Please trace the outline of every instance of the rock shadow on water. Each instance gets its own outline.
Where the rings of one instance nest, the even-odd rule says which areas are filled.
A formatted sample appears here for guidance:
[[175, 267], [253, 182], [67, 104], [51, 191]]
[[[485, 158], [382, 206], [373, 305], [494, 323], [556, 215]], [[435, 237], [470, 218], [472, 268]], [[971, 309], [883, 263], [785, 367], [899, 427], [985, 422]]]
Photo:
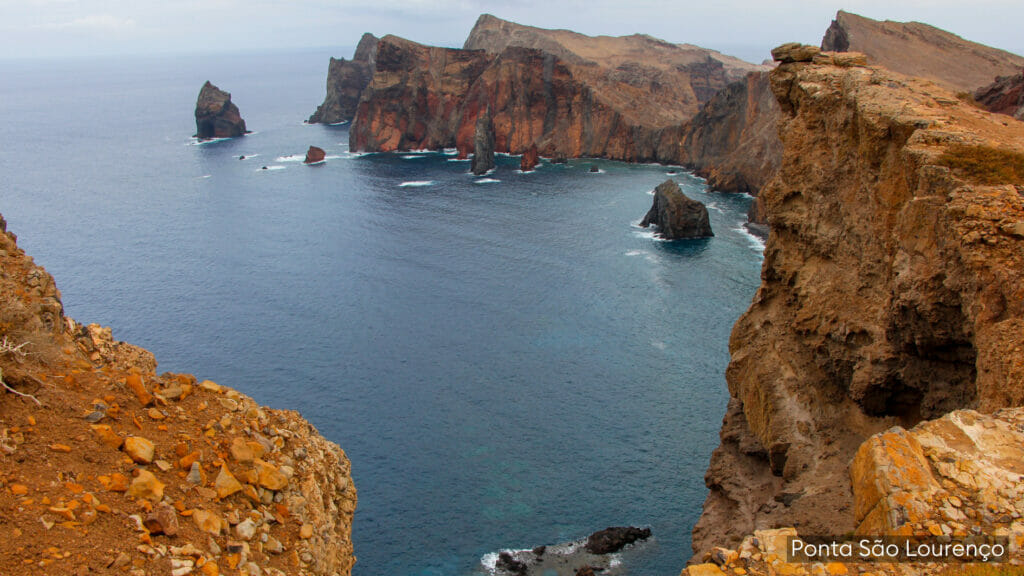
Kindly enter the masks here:
[[683, 239], [655, 242], [656, 249], [663, 253], [685, 258], [693, 258], [701, 256], [710, 248], [713, 238], [697, 238], [693, 239]]

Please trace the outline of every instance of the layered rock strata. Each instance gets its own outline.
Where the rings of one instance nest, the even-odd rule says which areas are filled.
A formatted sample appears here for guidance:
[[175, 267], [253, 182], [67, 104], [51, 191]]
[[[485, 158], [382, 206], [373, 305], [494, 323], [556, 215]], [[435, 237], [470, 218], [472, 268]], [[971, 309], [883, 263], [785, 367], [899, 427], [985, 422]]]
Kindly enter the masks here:
[[658, 236], [665, 239], [706, 238], [714, 235], [711, 228], [707, 208], [701, 203], [686, 196], [674, 180], [669, 179], [656, 187], [652, 206], [640, 223], [640, 227], [656, 226]]
[[0, 570], [4, 575], [55, 574], [261, 574], [269, 576], [289, 574], [348, 575], [355, 560], [351, 540], [351, 523], [357, 499], [345, 453], [294, 412], [264, 408], [235, 390], [185, 374], [157, 373], [152, 353], [113, 339], [109, 328], [81, 325], [64, 315], [60, 295], [51, 276], [20, 249], [0, 218], [0, 380], [23, 397], [0, 387], [0, 506], [2, 510]]
[[366, 32], [361, 38], [351, 60], [331, 58], [329, 64], [325, 100], [310, 117], [306, 122], [331, 124], [349, 121], [354, 117], [361, 94], [372, 78], [379, 39]]
[[1017, 159], [1024, 150], [1024, 125], [979, 110], [938, 86], [875, 67], [862, 66], [857, 56], [809, 53], [777, 68], [769, 79], [782, 111], [780, 136], [784, 149], [780, 171], [761, 193], [771, 227], [760, 286], [751, 306], [734, 327], [730, 341], [731, 361], [726, 374], [731, 398], [706, 480], [710, 492], [692, 538], [698, 557], [714, 545], [736, 544], [755, 529], [794, 525], [804, 533], [844, 533], [858, 526], [847, 466], [865, 438], [896, 425], [910, 426], [964, 407], [987, 412], [1024, 403], [1024, 198], [1019, 180], [1002, 180], [1000, 166], [986, 163], [991, 151]]
[[221, 90], [208, 81], [202, 87], [198, 97], [194, 115], [197, 129], [196, 137], [200, 139], [223, 138], [242, 136], [247, 132], [245, 123], [240, 114], [238, 107], [232, 102], [230, 93]]

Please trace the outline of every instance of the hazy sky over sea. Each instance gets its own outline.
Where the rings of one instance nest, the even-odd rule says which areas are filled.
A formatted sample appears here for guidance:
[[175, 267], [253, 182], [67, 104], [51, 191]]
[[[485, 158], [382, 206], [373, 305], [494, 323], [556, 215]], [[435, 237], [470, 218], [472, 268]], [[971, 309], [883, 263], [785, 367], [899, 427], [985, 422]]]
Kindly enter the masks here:
[[641, 32], [675, 42], [689, 42], [757, 61], [767, 57], [769, 48], [789, 40], [817, 44], [838, 8], [877, 19], [918, 20], [952, 31], [967, 38], [1024, 55], [1024, 35], [1020, 35], [1020, 22], [1024, 21], [1024, 3], [1019, 0], [910, 0], [849, 0], [843, 3], [817, 0], [711, 0], [704, 2], [669, 0], [594, 0], [561, 2], [548, 0], [291, 0], [0, 0], [0, 57], [69, 57], [116, 54], [245, 51], [336, 47], [340, 49], [354, 46], [362, 32], [394, 34], [425, 43], [459, 47], [479, 14], [485, 12], [520, 23], [549, 28], [567, 28], [588, 34], [622, 35]]

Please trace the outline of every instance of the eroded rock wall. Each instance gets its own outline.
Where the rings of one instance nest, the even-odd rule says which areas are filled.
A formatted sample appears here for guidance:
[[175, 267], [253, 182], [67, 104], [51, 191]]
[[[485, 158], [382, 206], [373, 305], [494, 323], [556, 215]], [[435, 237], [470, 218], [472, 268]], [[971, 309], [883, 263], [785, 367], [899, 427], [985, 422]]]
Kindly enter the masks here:
[[1018, 182], [975, 185], [944, 166], [943, 155], [974, 146], [995, 146], [1011, 151], [1024, 152], [1024, 125], [976, 109], [935, 85], [847, 59], [838, 67], [830, 54], [820, 54], [810, 62], [783, 63], [771, 75], [771, 86], [782, 111], [780, 135], [784, 148], [781, 170], [762, 192], [771, 228], [759, 289], [750, 308], [735, 325], [730, 341], [731, 361], [726, 374], [732, 400], [706, 478], [710, 493], [692, 539], [698, 555], [716, 545], [735, 544], [754, 529], [796, 525], [804, 533], [843, 533], [856, 527], [847, 465], [867, 437], [899, 424], [906, 427], [962, 407], [987, 412], [1024, 403], [1024, 197]]

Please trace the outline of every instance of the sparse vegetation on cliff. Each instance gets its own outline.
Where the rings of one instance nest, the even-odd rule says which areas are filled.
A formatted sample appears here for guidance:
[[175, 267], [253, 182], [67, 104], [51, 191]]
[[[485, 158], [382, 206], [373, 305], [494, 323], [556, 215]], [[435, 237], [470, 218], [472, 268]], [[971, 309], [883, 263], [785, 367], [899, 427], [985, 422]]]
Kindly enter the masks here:
[[953, 170], [957, 176], [972, 183], [986, 185], [1013, 184], [1024, 185], [1024, 154], [1018, 152], [986, 146], [974, 146], [958, 144], [950, 147], [939, 158], [938, 163]]

